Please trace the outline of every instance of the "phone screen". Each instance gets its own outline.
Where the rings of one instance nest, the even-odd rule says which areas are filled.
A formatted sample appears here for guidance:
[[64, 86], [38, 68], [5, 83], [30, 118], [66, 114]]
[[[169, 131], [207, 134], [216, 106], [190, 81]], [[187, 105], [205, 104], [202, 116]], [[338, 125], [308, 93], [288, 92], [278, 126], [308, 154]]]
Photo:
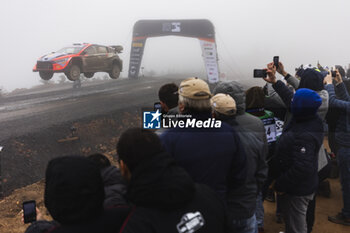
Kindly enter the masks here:
[[158, 111], [161, 112], [162, 112], [162, 107], [160, 102], [156, 102], [155, 104], [154, 102], [154, 111], [160, 110]]
[[24, 223], [29, 223], [35, 221], [36, 221], [36, 202], [34, 201], [28, 201], [23, 203], [23, 207]]
[[278, 68], [279, 60], [279, 56], [274, 56], [273, 59], [274, 64], [276, 67], [277, 68]]

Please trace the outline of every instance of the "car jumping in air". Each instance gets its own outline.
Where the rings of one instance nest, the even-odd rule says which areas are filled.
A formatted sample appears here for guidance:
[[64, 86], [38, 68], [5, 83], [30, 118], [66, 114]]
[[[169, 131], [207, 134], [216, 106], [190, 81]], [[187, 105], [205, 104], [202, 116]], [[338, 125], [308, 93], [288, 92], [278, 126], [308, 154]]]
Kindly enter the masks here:
[[82, 72], [86, 78], [92, 78], [95, 72], [107, 72], [112, 79], [116, 79], [119, 77], [123, 67], [123, 63], [118, 54], [122, 52], [123, 48], [122, 46], [104, 46], [95, 44], [81, 43], [76, 43], [71, 46], [63, 48], [55, 52], [43, 56], [38, 59], [36, 64], [33, 69], [33, 72], [39, 72], [40, 77], [44, 80], [50, 80], [53, 76], [54, 73], [64, 73], [69, 80], [74, 81], [79, 79]]

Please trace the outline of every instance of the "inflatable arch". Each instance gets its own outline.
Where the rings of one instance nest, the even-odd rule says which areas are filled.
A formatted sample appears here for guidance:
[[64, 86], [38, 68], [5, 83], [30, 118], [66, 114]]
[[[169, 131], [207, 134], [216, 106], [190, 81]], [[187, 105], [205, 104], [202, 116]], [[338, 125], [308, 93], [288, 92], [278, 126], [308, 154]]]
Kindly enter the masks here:
[[217, 51], [216, 47], [214, 26], [209, 20], [201, 19], [197, 19], [195, 20], [141, 20], [136, 22], [133, 29], [133, 35], [131, 48], [129, 69], [128, 74], [129, 78], [137, 78], [139, 74], [142, 59], [146, 40], [150, 37], [157, 37], [173, 35], [174, 36], [179, 36], [196, 38], [199, 40], [205, 65], [209, 83], [215, 83], [219, 81], [219, 72], [217, 58]]

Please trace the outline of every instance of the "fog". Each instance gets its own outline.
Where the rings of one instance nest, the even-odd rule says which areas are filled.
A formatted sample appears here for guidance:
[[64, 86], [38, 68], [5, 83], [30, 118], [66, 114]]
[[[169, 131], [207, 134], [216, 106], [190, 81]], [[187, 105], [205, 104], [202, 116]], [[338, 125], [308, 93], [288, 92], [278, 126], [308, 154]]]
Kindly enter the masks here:
[[[210, 1], [206, 0], [178, 0], [174, 1], [160, 0], [130, 0], [126, 1], [104, 0], [2, 0], [0, 11], [1, 44], [2, 52], [0, 59], [1, 69], [0, 88], [10, 91], [19, 88], [27, 88], [39, 84], [40, 78], [38, 73], [33, 73], [32, 69], [39, 57], [75, 42], [86, 42], [107, 45], [124, 45], [124, 53], [120, 55], [124, 62], [124, 70], [121, 76], [127, 76], [133, 24], [139, 19], [209, 19], [215, 25], [220, 71], [232, 79], [251, 80], [253, 68], [263, 68], [275, 55], [279, 55], [281, 61], [285, 63], [288, 71], [293, 72], [295, 67], [307, 63], [316, 64], [319, 59], [321, 64], [332, 66], [336, 64], [348, 65], [350, 61], [348, 45], [350, 14], [350, 0], [247, 0], [243, 1], [223, 0]], [[205, 69], [198, 40], [190, 38], [176, 37], [150, 38], [146, 44], [142, 66], [145, 72], [153, 71], [158, 74], [183, 72], [204, 75]], [[56, 79], [60, 74], [55, 74]]]

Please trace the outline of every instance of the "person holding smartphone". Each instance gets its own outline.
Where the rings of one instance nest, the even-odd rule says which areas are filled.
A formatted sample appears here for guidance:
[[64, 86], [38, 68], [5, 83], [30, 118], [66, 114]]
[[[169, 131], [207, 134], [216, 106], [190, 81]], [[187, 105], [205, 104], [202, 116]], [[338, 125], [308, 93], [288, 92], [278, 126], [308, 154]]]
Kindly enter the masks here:
[[[334, 223], [350, 226], [350, 114], [349, 116], [350, 108], [350, 96], [346, 89], [341, 76], [337, 70], [336, 77], [333, 79], [330, 73], [324, 78], [325, 88], [329, 94], [329, 102], [330, 106], [336, 108], [340, 110], [340, 114], [336, 125], [335, 138], [336, 142], [339, 146], [337, 153], [338, 162], [340, 171], [340, 179], [342, 187], [343, 200], [344, 204], [343, 208], [340, 213], [334, 216], [329, 216], [328, 220]], [[334, 80], [335, 86], [333, 83]], [[337, 95], [334, 93], [337, 92]]]
[[27, 228], [26, 233], [35, 233], [48, 232], [52, 233], [59, 232], [74, 233], [78, 232], [91, 233], [111, 233], [118, 232], [122, 226], [130, 211], [129, 206], [120, 206], [112, 208], [104, 209], [103, 205], [105, 195], [103, 183], [98, 166], [92, 161], [85, 157], [79, 156], [65, 156], [52, 159], [49, 163], [46, 170], [44, 199], [45, 205], [54, 221], [35, 221]]

